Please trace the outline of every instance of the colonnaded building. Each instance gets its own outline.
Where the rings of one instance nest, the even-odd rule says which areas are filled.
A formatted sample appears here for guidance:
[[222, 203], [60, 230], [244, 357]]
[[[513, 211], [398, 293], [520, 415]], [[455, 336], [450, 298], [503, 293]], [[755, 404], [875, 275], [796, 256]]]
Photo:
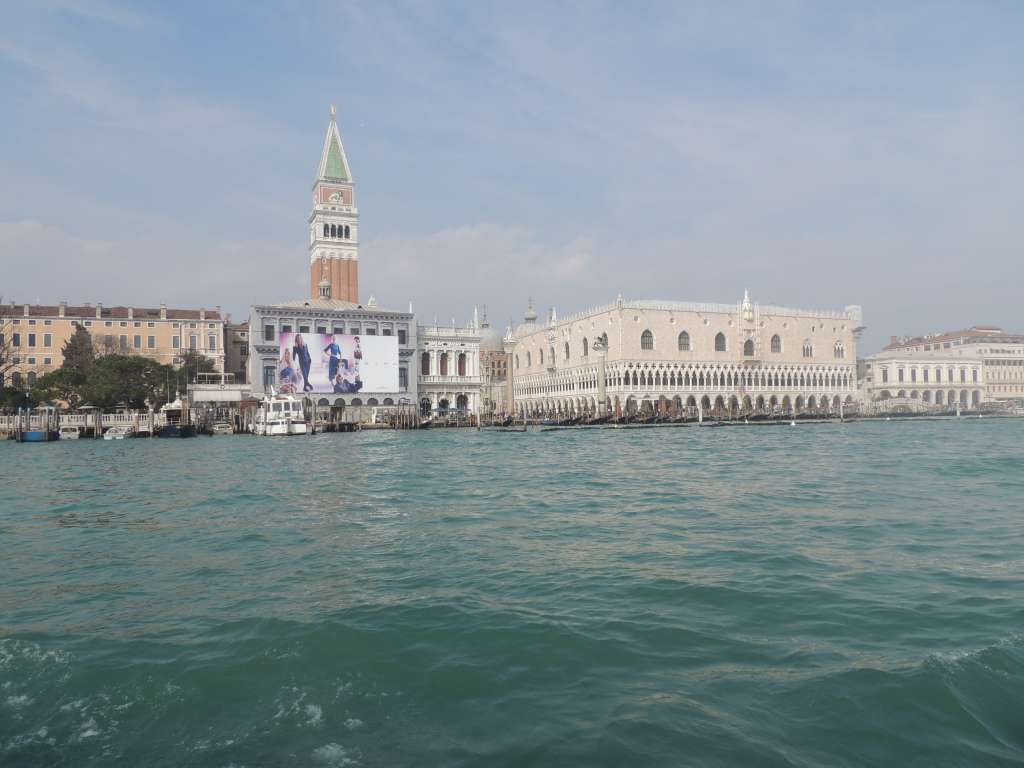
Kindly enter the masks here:
[[1024, 334], [1009, 333], [998, 327], [978, 325], [968, 329], [917, 336], [894, 337], [882, 352], [865, 360], [862, 386], [869, 400], [884, 403], [903, 400], [920, 403], [925, 409], [975, 408], [987, 403], [1014, 405], [1024, 405]]
[[861, 306], [849, 306], [841, 311], [818, 311], [757, 304], [747, 295], [734, 305], [646, 300], [626, 301], [620, 295], [615, 302], [559, 319], [553, 309], [541, 325], [532, 306], [508, 340], [514, 407], [518, 413], [532, 416], [649, 413], [678, 414], [688, 407], [690, 412], [717, 415], [778, 411], [835, 413], [855, 399], [857, 346], [863, 329]]

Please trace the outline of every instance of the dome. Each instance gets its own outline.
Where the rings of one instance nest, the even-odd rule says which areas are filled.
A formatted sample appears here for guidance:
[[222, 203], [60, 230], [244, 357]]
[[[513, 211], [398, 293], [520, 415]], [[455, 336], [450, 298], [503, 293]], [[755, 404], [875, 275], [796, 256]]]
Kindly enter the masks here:
[[502, 334], [495, 328], [488, 325], [483, 325], [480, 329], [480, 348], [481, 352], [504, 352], [504, 347]]

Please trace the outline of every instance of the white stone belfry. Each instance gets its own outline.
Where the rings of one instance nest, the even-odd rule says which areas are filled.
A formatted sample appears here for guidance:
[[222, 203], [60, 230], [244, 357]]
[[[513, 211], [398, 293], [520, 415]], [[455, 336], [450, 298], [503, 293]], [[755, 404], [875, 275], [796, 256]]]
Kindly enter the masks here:
[[358, 275], [358, 210], [355, 199], [354, 181], [337, 125], [335, 108], [332, 104], [329, 123], [313, 188], [313, 205], [309, 220], [310, 283], [312, 299], [332, 299], [359, 304]]

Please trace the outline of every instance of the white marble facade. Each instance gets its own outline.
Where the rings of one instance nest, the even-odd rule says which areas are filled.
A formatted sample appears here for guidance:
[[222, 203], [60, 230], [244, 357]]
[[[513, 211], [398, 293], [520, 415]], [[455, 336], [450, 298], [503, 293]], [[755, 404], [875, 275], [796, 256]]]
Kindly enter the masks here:
[[735, 304], [710, 304], [663, 301], [625, 301], [621, 296], [613, 303], [559, 319], [553, 309], [544, 323], [538, 323], [532, 307], [512, 336], [510, 369], [515, 412], [526, 415], [619, 415], [638, 411], [676, 413], [687, 407], [709, 413], [768, 412], [786, 410], [832, 413], [855, 398], [857, 345], [863, 325], [860, 306], [850, 306], [840, 311], [816, 311], [756, 304], [747, 296]]

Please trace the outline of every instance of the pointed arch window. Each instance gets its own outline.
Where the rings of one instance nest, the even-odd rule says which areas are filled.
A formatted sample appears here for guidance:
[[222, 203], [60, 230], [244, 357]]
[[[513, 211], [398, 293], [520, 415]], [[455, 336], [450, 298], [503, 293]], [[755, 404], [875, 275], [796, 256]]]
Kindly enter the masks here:
[[720, 332], [715, 335], [715, 352], [723, 352], [727, 351], [726, 337], [725, 337], [724, 333]]
[[589, 353], [589, 344], [588, 340], [585, 336], [582, 341], [582, 356], [587, 357]]
[[809, 358], [813, 357], [813, 346], [810, 340], [804, 340], [802, 348], [802, 354], [804, 358]]
[[649, 329], [644, 331], [641, 336], [641, 350], [654, 350], [654, 337], [652, 332]]
[[569, 343], [565, 341], [564, 346], [564, 356], [565, 360], [568, 360], [570, 356], [570, 350]]
[[439, 374], [442, 376], [448, 376], [448, 352], [443, 352], [440, 357]]
[[834, 357], [837, 359], [845, 359], [845, 347], [841, 341], [836, 341], [834, 347]]
[[778, 334], [774, 334], [771, 339], [771, 352], [777, 354], [782, 352], [782, 342], [781, 338]]
[[529, 351], [526, 354], [526, 366], [529, 367], [532, 365], [532, 355]]
[[687, 352], [691, 351], [691, 345], [690, 336], [687, 331], [682, 331], [678, 337], [678, 350], [681, 351]]
[[460, 353], [457, 359], [457, 368], [458, 376], [462, 377], [466, 376], [466, 365], [467, 361], [465, 353]]
[[748, 339], [744, 342], [743, 353], [745, 357], [754, 357], [754, 343], [752, 339]]
[[345, 224], [344, 229], [344, 238], [346, 239], [350, 239], [351, 235], [350, 234], [350, 226]]

